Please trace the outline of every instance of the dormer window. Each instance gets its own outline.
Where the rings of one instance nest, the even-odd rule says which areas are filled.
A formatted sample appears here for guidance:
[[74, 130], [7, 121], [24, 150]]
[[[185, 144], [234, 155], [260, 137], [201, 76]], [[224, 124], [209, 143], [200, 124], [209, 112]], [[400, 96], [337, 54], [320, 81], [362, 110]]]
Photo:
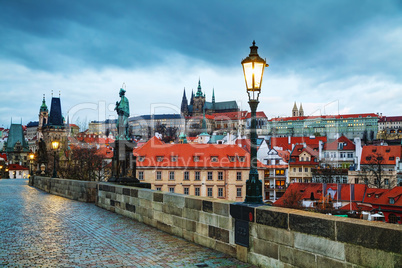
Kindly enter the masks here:
[[212, 156], [211, 158], [211, 162], [218, 162], [218, 156]]
[[389, 197], [389, 203], [391, 204], [395, 204], [395, 199], [393, 197]]
[[234, 156], [230, 156], [228, 157], [230, 162], [235, 162], [235, 157]]
[[157, 162], [162, 162], [163, 160], [163, 156], [157, 156], [156, 159]]
[[171, 156], [171, 161], [173, 162], [177, 162], [178, 157], [176, 156]]
[[[145, 160], [145, 156], [139, 156], [138, 159], [139, 162], [143, 162]], [[109, 152], [108, 151], [108, 153], [109, 153]]]
[[193, 159], [194, 162], [199, 162], [200, 159], [199, 156], [194, 156]]
[[372, 195], [373, 194], [367, 194], [367, 196], [369, 199]]
[[240, 156], [239, 158], [239, 162], [245, 162], [245, 157], [244, 156]]

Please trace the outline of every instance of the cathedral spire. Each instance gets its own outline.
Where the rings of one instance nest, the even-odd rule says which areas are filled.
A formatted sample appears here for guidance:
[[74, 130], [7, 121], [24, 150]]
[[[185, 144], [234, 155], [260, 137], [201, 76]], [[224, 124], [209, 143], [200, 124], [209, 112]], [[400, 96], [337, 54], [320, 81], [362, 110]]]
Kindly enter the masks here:
[[48, 112], [48, 110], [45, 99], [45, 94], [43, 94], [43, 98], [41, 107], [40, 108], [40, 112]]
[[203, 96], [201, 88], [200, 78], [199, 80], [196, 94], [196, 97], [202, 97]]
[[304, 116], [304, 111], [301, 103], [300, 105], [299, 112], [299, 116]]
[[213, 104], [215, 104], [215, 98], [214, 89], [213, 87], [212, 101]]
[[190, 101], [190, 105], [193, 105], [194, 103], [194, 93], [192, 88], [192, 92]]
[[299, 116], [299, 112], [295, 101], [292, 111], [292, 116], [295, 117]]
[[187, 115], [188, 113], [188, 102], [186, 96], [185, 87], [184, 90], [182, 99], [181, 108], [181, 112], [183, 115]]

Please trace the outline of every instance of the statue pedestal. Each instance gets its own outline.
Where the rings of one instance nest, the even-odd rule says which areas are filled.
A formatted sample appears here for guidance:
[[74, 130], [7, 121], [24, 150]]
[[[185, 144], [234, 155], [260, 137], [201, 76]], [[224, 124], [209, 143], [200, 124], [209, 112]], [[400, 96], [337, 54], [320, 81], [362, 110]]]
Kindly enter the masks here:
[[112, 166], [112, 177], [107, 181], [110, 182], [131, 186], [145, 188], [151, 188], [151, 185], [148, 183], [141, 183], [136, 177], [136, 158], [133, 154], [133, 150], [135, 146], [135, 143], [125, 140], [116, 140], [112, 146], [114, 149], [113, 153]]

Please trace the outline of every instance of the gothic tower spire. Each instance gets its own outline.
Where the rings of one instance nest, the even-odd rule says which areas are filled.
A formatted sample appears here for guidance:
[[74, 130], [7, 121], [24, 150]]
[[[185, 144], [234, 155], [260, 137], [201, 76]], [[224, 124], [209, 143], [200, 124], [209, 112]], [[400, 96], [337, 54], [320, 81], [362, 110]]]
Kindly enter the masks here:
[[299, 116], [304, 116], [304, 111], [301, 103], [300, 105], [299, 112]]
[[181, 114], [186, 116], [187, 114], [188, 116], [188, 102], [186, 96], [185, 88], [184, 87], [183, 98], [182, 96], [181, 110]]
[[292, 111], [292, 116], [295, 117], [299, 116], [299, 112], [295, 101]]

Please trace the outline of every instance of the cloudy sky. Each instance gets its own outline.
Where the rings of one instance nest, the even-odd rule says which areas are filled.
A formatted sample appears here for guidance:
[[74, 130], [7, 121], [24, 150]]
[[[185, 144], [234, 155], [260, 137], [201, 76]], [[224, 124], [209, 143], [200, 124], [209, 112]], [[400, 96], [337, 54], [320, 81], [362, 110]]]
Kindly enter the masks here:
[[52, 92], [56, 96], [61, 95], [63, 114], [70, 117], [70, 122], [83, 125], [92, 120], [103, 120], [114, 115], [113, 109], [121, 86], [125, 82], [131, 115], [158, 113], [178, 113], [184, 87], [189, 99], [192, 89], [196, 90], [199, 79], [209, 102], [214, 88], [217, 101], [237, 100], [243, 110], [249, 109], [240, 61], [249, 54], [249, 47], [254, 39], [259, 47], [258, 53], [270, 64], [265, 73], [259, 107], [268, 117], [289, 116], [294, 103], [303, 104], [305, 114], [364, 113], [378, 112], [384, 115], [402, 115], [402, 1], [361, 1], [338, 0], [330, 1], [248, 1], [226, 0], [180, 1], [150, 0], [110, 1], [92, 0], [72, 1], [44, 0], [0, 0], [0, 126], [9, 126], [11, 120], [25, 124], [36, 119], [44, 93], [49, 105]]

